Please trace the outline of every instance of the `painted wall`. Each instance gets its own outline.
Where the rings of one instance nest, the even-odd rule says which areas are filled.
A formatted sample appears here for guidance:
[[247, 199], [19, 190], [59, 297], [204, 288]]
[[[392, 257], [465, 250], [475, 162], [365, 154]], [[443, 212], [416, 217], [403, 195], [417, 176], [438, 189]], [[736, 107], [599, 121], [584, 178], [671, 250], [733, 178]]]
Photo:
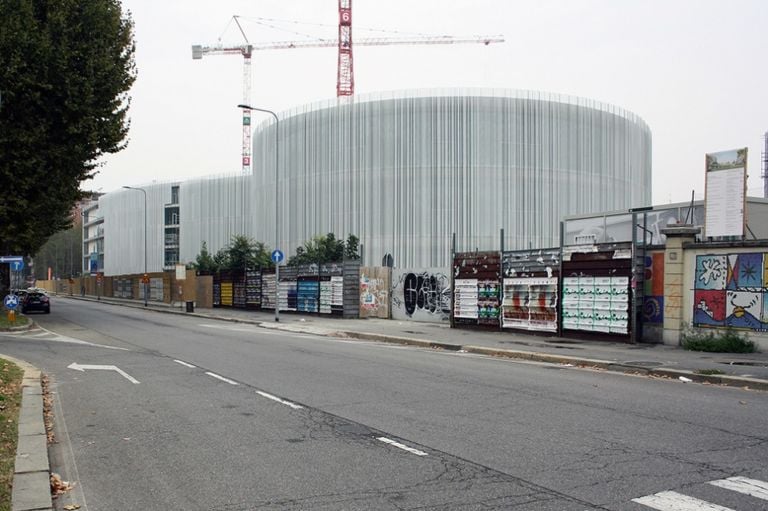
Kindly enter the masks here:
[[762, 351], [768, 349], [768, 247], [736, 247], [717, 249], [703, 247], [699, 249], [687, 250], [685, 254], [685, 281], [689, 286], [689, 291], [684, 298], [683, 306], [684, 322], [695, 327], [710, 328], [732, 328], [748, 333], [750, 339], [758, 343]]
[[392, 318], [400, 320], [409, 320], [425, 322], [450, 322], [450, 315], [452, 299], [450, 268], [424, 268], [422, 269], [393, 269], [391, 294]]

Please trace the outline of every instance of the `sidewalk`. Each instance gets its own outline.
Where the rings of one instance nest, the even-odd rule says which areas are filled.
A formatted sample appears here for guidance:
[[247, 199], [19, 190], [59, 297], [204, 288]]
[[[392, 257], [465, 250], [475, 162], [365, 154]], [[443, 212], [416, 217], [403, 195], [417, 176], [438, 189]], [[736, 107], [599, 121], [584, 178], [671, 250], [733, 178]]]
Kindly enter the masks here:
[[[159, 302], [149, 302], [147, 308], [154, 311], [187, 315], [204, 318], [253, 324], [263, 327], [298, 332], [427, 347], [552, 363], [591, 367], [620, 372], [678, 379], [682, 378], [705, 383], [744, 387], [756, 390], [768, 390], [768, 353], [734, 354], [694, 352], [659, 344], [634, 344], [577, 340], [554, 337], [546, 337], [515, 332], [481, 331], [450, 328], [448, 324], [375, 319], [345, 319], [328, 316], [294, 314], [281, 311], [279, 323], [274, 321], [274, 311], [255, 311], [227, 308], [199, 309], [187, 314], [180, 304], [173, 307]], [[101, 298], [101, 303], [144, 308], [143, 301], [108, 298]], [[96, 301], [95, 297], [84, 297], [59, 295], [55, 298]], [[698, 372], [717, 370], [725, 374], [703, 375]]]

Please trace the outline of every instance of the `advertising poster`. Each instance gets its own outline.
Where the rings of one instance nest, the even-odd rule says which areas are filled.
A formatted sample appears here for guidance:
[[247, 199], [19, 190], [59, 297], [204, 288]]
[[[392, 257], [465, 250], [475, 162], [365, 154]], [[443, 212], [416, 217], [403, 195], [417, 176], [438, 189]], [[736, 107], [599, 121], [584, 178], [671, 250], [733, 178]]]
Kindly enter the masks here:
[[706, 154], [705, 234], [707, 237], [744, 236], [745, 217], [747, 148]]

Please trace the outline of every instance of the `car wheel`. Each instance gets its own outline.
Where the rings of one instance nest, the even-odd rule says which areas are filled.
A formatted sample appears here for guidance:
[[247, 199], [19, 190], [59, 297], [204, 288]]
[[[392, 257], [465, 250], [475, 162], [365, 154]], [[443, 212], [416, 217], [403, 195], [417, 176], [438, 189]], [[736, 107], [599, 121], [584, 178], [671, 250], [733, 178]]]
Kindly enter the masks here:
[[50, 307], [48, 308], [46, 308], [44, 312], [46, 314], [50, 314]]
[[22, 308], [21, 311], [22, 314], [26, 314], [27, 312], [26, 308]]

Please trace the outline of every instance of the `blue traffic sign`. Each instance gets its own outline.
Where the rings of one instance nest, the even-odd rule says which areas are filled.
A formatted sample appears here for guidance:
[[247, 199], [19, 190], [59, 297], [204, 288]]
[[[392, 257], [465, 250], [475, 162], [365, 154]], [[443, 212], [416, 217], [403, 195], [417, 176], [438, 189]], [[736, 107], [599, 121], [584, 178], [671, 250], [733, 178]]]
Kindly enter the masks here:
[[11, 262], [10, 261], [10, 266], [11, 270], [16, 271], [20, 271], [24, 269], [24, 264], [23, 260], [16, 260]]
[[23, 257], [21, 256], [0, 256], [0, 263], [11, 263], [17, 261], [22, 261], [23, 263]]
[[283, 261], [284, 257], [284, 254], [278, 248], [271, 253], [271, 259], [274, 263], [278, 264]]
[[4, 299], [4, 303], [5, 307], [12, 310], [16, 308], [19, 304], [19, 297], [15, 295], [7, 295]]

